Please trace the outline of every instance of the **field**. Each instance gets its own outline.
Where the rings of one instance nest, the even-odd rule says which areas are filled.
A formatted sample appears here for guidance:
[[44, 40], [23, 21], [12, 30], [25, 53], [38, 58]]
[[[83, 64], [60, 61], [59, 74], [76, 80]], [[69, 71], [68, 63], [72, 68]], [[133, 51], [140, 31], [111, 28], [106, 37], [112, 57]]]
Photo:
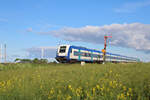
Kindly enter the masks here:
[[150, 63], [143, 63], [115, 64], [111, 64], [109, 63], [104, 65], [100, 64], [87, 64], [84, 66], [80, 66], [80, 64], [24, 64], [14, 64], [0, 65], [0, 100], [49, 100], [47, 99], [54, 100], [150, 100]]

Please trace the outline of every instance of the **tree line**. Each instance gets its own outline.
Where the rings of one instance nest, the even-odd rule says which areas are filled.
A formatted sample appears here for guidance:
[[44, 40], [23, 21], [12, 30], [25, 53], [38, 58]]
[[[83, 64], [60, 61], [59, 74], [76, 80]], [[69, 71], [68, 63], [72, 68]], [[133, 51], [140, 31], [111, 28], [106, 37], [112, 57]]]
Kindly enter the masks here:
[[[40, 59], [36, 58], [32, 60], [33, 59], [24, 59], [16, 58], [14, 62], [19, 63], [32, 63], [41, 64], [45, 64], [49, 63], [47, 59]], [[50, 62], [52, 63], [56, 63], [56, 61], [52, 61], [54, 62]]]

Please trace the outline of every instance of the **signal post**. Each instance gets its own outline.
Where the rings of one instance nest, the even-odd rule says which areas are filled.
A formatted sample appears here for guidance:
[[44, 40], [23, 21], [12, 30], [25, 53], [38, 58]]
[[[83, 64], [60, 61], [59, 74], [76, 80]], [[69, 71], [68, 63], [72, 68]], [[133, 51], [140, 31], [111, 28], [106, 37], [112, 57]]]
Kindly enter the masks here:
[[105, 64], [105, 60], [106, 56], [105, 58], [106, 53], [107, 41], [108, 38], [112, 38], [112, 36], [104, 36], [104, 49], [102, 49], [103, 55], [103, 64]]

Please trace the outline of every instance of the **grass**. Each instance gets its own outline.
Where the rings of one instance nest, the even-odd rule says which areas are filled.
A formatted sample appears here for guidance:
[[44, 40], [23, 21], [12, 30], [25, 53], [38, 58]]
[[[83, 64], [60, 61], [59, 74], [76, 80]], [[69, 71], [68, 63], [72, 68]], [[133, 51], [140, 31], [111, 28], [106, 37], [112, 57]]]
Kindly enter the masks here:
[[54, 100], [118, 100], [150, 100], [150, 63], [145, 63], [113, 64], [109, 63], [104, 65], [100, 64], [86, 64], [85, 66], [81, 66], [78, 64], [39, 64], [41, 65], [35, 64], [14, 64], [0, 65], [0, 100], [49, 100], [47, 99]]

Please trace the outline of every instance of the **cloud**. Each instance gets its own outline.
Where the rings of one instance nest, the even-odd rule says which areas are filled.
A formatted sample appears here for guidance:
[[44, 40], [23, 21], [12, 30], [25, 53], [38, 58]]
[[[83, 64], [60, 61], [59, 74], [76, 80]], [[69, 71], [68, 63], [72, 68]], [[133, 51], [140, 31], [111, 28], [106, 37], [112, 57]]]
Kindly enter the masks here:
[[27, 30], [26, 28], [26, 32], [33, 32], [33, 29], [32, 28], [28, 28]]
[[33, 48], [29, 48], [26, 50], [28, 53], [28, 58], [41, 58], [42, 50], [42, 48], [43, 48], [44, 52], [43, 54], [43, 58], [54, 58], [56, 55], [56, 47], [35, 47], [31, 47]]
[[73, 41], [78, 41], [91, 43], [98, 44], [103, 44], [104, 42], [104, 35], [112, 35], [112, 39], [110, 39], [110, 41], [111, 45], [118, 46], [122, 47], [133, 48], [137, 50], [148, 52], [150, 52], [150, 25], [148, 24], [134, 23], [130, 23], [132, 24], [115, 24], [100, 26], [88, 26], [77, 28], [67, 27], [57, 30], [46, 32], [40, 32], [40, 34], [47, 34], [52, 35], [59, 38], [66, 40]]
[[139, 9], [145, 7], [150, 6], [150, 0], [146, 1], [140, 2], [134, 2], [126, 3], [123, 5], [122, 6], [122, 7], [114, 9], [115, 12], [120, 13], [130, 13], [134, 12]]

